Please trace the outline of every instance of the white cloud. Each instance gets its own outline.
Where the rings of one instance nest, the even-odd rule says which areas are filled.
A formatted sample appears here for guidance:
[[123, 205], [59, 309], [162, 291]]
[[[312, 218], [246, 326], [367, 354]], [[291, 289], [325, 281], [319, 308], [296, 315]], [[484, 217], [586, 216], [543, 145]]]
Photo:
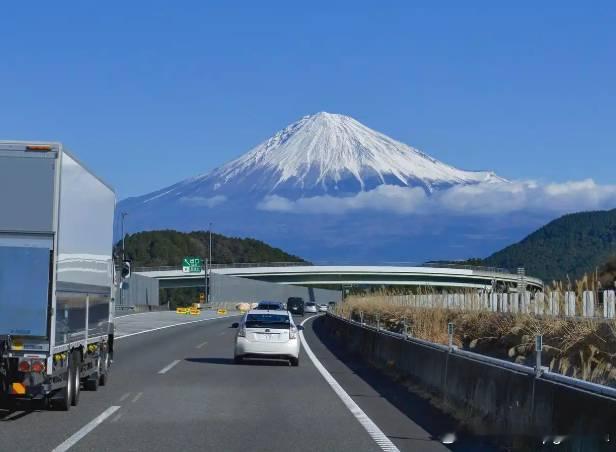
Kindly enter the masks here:
[[389, 185], [382, 185], [371, 191], [361, 192], [354, 196], [343, 197], [321, 196], [306, 198], [301, 198], [295, 201], [276, 195], [265, 197], [258, 206], [261, 210], [286, 212], [342, 214], [352, 211], [363, 210], [390, 211], [398, 213], [412, 213], [419, 209], [428, 199], [423, 189], [417, 188], [408, 188]]
[[180, 202], [193, 206], [198, 206], [212, 208], [226, 202], [227, 198], [222, 195], [218, 195], [211, 197], [202, 197], [198, 196], [192, 197], [181, 197]]
[[456, 215], [481, 215], [504, 214], [518, 212], [530, 212], [558, 214], [584, 210], [603, 209], [616, 207], [616, 185], [598, 185], [591, 179], [560, 183], [540, 184], [533, 181], [518, 181], [498, 183], [490, 182], [473, 185], [457, 186], [436, 192], [429, 196], [421, 188], [411, 188], [387, 185], [380, 186], [373, 190], [348, 197], [321, 196], [291, 200], [277, 195], [265, 197], [258, 206], [261, 210], [295, 213], [316, 213], [339, 214], [360, 210], [385, 211], [401, 214], [416, 214], [423, 215], [439, 213], [446, 213]]

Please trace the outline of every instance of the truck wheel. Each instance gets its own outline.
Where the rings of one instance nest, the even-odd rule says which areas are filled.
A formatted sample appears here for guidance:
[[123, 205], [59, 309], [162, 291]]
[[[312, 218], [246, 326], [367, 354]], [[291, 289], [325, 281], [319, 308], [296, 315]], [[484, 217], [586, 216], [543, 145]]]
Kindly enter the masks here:
[[77, 406], [79, 402], [81, 381], [80, 368], [81, 364], [77, 354], [74, 354], [72, 362], [73, 362], [73, 395], [71, 402], [72, 406]]
[[57, 392], [53, 398], [52, 404], [55, 409], [62, 411], [68, 411], [71, 405], [73, 397], [74, 389], [73, 366], [71, 361], [68, 366], [67, 375], [66, 386], [62, 388]]
[[109, 357], [109, 353], [105, 353], [102, 363], [102, 365], [99, 371], [99, 384], [100, 386], [104, 386], [107, 384], [109, 371], [110, 370], [109, 363], [110, 359]]

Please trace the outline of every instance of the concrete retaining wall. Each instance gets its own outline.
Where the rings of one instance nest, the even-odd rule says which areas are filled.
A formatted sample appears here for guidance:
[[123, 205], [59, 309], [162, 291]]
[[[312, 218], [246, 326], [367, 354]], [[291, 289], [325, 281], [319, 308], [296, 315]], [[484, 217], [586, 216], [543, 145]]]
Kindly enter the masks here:
[[120, 298], [120, 291], [118, 291], [118, 298], [115, 304], [128, 307], [140, 305], [143, 306], [159, 306], [159, 285], [158, 280], [145, 276], [137, 274], [133, 274], [128, 281], [124, 281], [124, 287]]
[[354, 324], [328, 314], [324, 320], [327, 333], [336, 338], [339, 344], [363, 359], [379, 367], [386, 367], [409, 379], [435, 396], [440, 400], [447, 410], [468, 423], [478, 432], [493, 435], [509, 435], [604, 434], [615, 431], [616, 421], [616, 400], [539, 378], [526, 373], [472, 359], [471, 354], [450, 354], [444, 346], [407, 340]]

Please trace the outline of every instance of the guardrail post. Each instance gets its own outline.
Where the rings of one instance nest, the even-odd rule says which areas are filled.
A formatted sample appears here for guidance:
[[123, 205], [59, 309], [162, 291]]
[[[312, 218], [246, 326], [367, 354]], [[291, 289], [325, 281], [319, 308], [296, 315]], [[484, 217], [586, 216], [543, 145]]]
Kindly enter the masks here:
[[360, 322], [363, 327], [364, 324], [364, 315], [363, 311], [360, 311]]
[[543, 340], [542, 335], [536, 335], [535, 342], [535, 350], [536, 358], [535, 373], [538, 378], [541, 374], [542, 370], [542, 360], [541, 356], [542, 352]]

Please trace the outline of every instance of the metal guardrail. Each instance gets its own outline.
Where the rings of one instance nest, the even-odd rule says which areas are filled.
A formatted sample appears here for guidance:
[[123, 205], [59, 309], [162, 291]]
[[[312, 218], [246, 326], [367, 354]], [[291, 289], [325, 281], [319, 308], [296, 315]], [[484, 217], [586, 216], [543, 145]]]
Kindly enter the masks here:
[[418, 345], [450, 353], [459, 357], [476, 361], [489, 365], [503, 368], [536, 377], [536, 378], [566, 386], [576, 390], [580, 390], [607, 397], [612, 398], [616, 400], [616, 388], [571, 377], [550, 371], [543, 366], [539, 372], [533, 367], [527, 366], [465, 350], [462, 350], [457, 347], [450, 347], [446, 345], [434, 343], [403, 334], [394, 332], [346, 318], [328, 311], [326, 314], [334, 317], [342, 321], [361, 328], [372, 330], [378, 333], [398, 338], [398, 339], [412, 342]]

